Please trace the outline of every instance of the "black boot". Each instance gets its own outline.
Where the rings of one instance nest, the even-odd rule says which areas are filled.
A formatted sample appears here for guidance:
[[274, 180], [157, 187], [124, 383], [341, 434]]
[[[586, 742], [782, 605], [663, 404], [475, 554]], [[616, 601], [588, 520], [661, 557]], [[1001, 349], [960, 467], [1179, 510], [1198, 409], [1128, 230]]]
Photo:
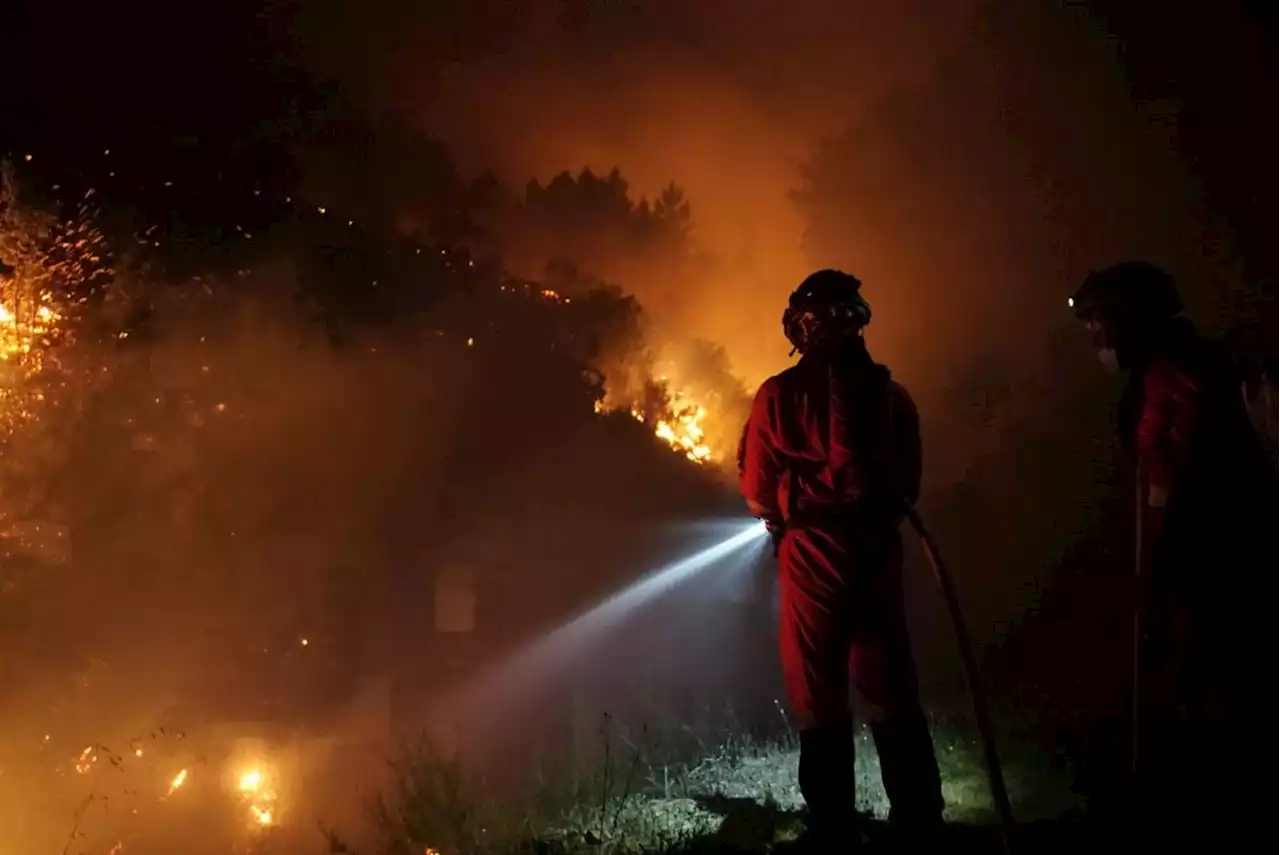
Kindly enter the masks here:
[[872, 724], [871, 729], [879, 758], [883, 785], [890, 804], [889, 824], [895, 838], [922, 843], [935, 837], [941, 830], [944, 805], [939, 772], [927, 723], [922, 713], [917, 711]]
[[805, 837], [806, 849], [816, 853], [847, 853], [854, 849], [858, 840], [855, 810], [855, 780], [854, 765], [855, 753], [851, 718], [845, 718], [829, 724], [802, 731], [798, 776], [799, 787], [808, 807], [809, 818]]

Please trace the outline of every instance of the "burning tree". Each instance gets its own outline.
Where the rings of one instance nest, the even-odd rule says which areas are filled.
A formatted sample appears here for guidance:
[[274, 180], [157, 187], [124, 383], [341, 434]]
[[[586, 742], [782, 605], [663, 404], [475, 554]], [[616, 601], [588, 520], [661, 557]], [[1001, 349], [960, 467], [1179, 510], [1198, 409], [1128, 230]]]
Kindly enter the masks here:
[[104, 235], [93, 223], [90, 190], [69, 216], [62, 216], [56, 205], [32, 202], [21, 190], [12, 162], [0, 162], [0, 496], [0, 523], [13, 535], [11, 523], [41, 512], [45, 502], [39, 485], [50, 472], [51, 455], [58, 445], [53, 436], [59, 424], [47, 423], [45, 417], [56, 409], [65, 414], [76, 408], [64, 393], [77, 378], [63, 356], [74, 338], [75, 322], [83, 306], [110, 278]]
[[56, 359], [56, 347], [71, 336], [70, 319], [106, 281], [111, 272], [105, 261], [107, 253], [103, 233], [94, 225], [89, 203], [94, 193], [90, 189], [71, 217], [62, 217], [54, 207], [31, 204], [21, 193], [12, 162], [0, 162], [0, 355], [5, 371], [0, 400], [4, 401], [3, 420], [5, 436], [30, 413], [26, 405], [44, 397], [25, 386]]
[[[642, 302], [665, 311], [680, 305], [696, 274], [703, 255], [693, 236], [690, 204], [679, 185], [669, 182], [655, 199], [636, 198], [619, 169], [602, 176], [586, 169], [576, 176], [564, 171], [545, 184], [530, 182], [519, 200], [508, 200], [506, 215], [490, 225], [503, 241], [507, 264], [529, 276], [541, 273], [543, 285], [564, 302], [575, 321], [587, 320], [589, 343], [585, 357], [601, 390], [594, 407], [598, 413], [621, 412], [649, 426], [658, 438], [696, 464], [731, 460], [745, 409], [741, 404], [742, 386], [729, 373], [723, 351], [664, 332], [654, 318], [641, 309]], [[621, 289], [604, 283], [617, 283], [636, 296], [623, 297]]]

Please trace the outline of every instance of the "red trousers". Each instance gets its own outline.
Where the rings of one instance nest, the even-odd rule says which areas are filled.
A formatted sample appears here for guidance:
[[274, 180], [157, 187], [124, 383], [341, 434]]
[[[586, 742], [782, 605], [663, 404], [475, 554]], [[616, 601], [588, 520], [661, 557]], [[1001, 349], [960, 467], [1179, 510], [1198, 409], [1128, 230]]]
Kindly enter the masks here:
[[877, 721], [913, 711], [919, 707], [917, 680], [904, 614], [901, 575], [903, 555], [899, 531], [882, 524], [865, 530], [810, 527], [787, 532], [780, 549], [780, 646], [788, 699], [802, 730], [849, 717], [850, 678], [866, 708], [868, 720]]
[[846, 840], [855, 802], [853, 724], [850, 709], [850, 679], [864, 703], [880, 762], [882, 781], [891, 806], [890, 823], [919, 829], [941, 821], [943, 806], [939, 774], [927, 723], [920, 705], [916, 673], [905, 622], [901, 581], [902, 544], [896, 525], [880, 520], [870, 524], [809, 525], [788, 530], [780, 547], [781, 655], [788, 698], [801, 730], [799, 786], [810, 809], [812, 827], [832, 840]]

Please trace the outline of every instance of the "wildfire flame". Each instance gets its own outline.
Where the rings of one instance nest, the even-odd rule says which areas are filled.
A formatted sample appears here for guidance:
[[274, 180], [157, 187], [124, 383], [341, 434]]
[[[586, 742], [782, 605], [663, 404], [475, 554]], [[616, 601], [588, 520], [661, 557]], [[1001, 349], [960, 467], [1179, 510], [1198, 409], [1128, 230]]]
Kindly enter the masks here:
[[275, 824], [275, 813], [274, 806], [277, 797], [275, 791], [267, 786], [267, 778], [258, 766], [246, 770], [239, 776], [238, 785], [242, 798], [246, 801], [250, 815], [255, 824], [259, 826], [269, 826]]
[[[689, 399], [683, 392], [668, 394], [663, 404], [663, 412], [653, 420], [654, 435], [692, 462], [701, 465], [715, 460], [712, 450], [706, 439], [704, 421], [707, 415], [706, 408]], [[620, 410], [622, 406], [614, 405], [607, 394], [593, 404], [594, 411], [599, 414]], [[637, 404], [630, 404], [626, 408], [631, 417], [642, 423], [647, 423], [645, 411]]]
[[[597, 414], [626, 411], [639, 422], [652, 424], [654, 435], [694, 463], [703, 464], [713, 460], [714, 455], [703, 424], [707, 416], [706, 408], [693, 400], [686, 390], [669, 391], [667, 376], [649, 379], [652, 388], [636, 394], [645, 396], [643, 402], [625, 393], [619, 397], [607, 389], [603, 396], [593, 402], [593, 410]], [[571, 298], [554, 289], [529, 282], [519, 283], [500, 284], [500, 289], [537, 297], [560, 307], [572, 303]], [[657, 406], [649, 396], [654, 389], [659, 390], [663, 399]], [[474, 346], [474, 338], [467, 338], [466, 345]]]
[[[652, 419], [654, 436], [685, 456], [691, 462], [700, 465], [716, 461], [716, 456], [707, 440], [707, 430], [704, 425], [708, 410], [682, 392], [666, 393], [660, 406], [660, 410]], [[649, 424], [650, 420], [639, 403], [624, 404], [612, 401], [606, 392], [593, 406], [596, 413], [606, 413], [624, 410], [634, 419], [642, 424]]]
[[705, 443], [705, 432], [702, 423], [707, 414], [705, 408], [699, 405], [685, 402], [678, 395], [671, 407], [673, 415], [668, 419], [659, 419], [655, 426], [655, 435], [666, 442], [674, 449], [683, 452], [687, 459], [695, 463], [701, 464], [711, 460], [712, 455], [710, 447]]
[[30, 353], [34, 346], [52, 333], [61, 316], [48, 305], [39, 305], [29, 312], [16, 312], [4, 303], [0, 301], [0, 360], [8, 361], [18, 359]]
[[[0, 300], [0, 372], [4, 378], [0, 382], [0, 435], [4, 435], [32, 417], [43, 397], [42, 391], [29, 387], [26, 381], [40, 373], [44, 367], [44, 355], [41, 346], [55, 334], [62, 316], [48, 305], [42, 303], [32, 308], [22, 309], [19, 302], [12, 305]], [[48, 295], [41, 295], [41, 301], [48, 301]]]

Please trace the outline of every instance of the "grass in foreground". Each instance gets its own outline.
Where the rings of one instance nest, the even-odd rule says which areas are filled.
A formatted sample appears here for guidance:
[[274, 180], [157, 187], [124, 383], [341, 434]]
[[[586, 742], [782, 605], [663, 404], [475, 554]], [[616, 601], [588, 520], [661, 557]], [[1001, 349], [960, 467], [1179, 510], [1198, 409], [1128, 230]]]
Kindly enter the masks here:
[[[594, 775], [543, 776], [522, 796], [498, 800], [484, 780], [468, 776], [457, 765], [418, 745], [394, 765], [391, 786], [371, 803], [367, 838], [357, 847], [329, 833], [330, 851], [366, 855], [447, 855], [543, 853], [562, 855], [710, 852], [766, 852], [782, 850], [803, 831], [803, 803], [796, 780], [797, 748], [790, 739], [761, 744], [729, 739], [690, 762], [655, 762], [654, 754], [623, 738], [621, 751], [606, 741]], [[992, 824], [994, 816], [976, 745], [934, 728], [950, 823], [970, 827]], [[879, 778], [879, 763], [866, 728], [858, 731], [858, 810], [872, 818], [884, 819], [888, 807]], [[1030, 791], [1046, 777], [1017, 764], [1005, 769], [1014, 798], [1028, 806], [1046, 801]], [[973, 852], [990, 848], [994, 838], [989, 832], [975, 836]]]

